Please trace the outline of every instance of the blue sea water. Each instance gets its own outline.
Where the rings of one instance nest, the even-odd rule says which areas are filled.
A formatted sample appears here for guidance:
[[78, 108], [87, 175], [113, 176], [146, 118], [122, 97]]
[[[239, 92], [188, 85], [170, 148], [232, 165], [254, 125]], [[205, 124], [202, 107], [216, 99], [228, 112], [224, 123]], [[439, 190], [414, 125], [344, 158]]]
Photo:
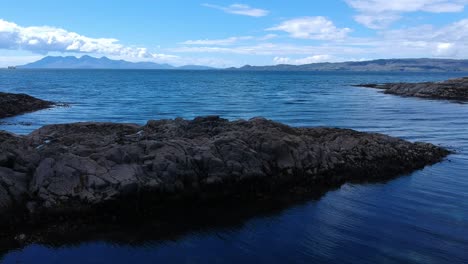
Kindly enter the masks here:
[[439, 100], [408, 98], [384, 94], [374, 89], [352, 87], [351, 84], [366, 83], [434, 81], [468, 75], [468, 73], [422, 73], [260, 72], [196, 71], [116, 70], [1, 70], [0, 75], [0, 92], [26, 93], [47, 100], [68, 103], [71, 107], [59, 107], [0, 120], [0, 129], [23, 134], [47, 124], [86, 121], [106, 121], [144, 124], [148, 119], [191, 118], [201, 115], [218, 115], [230, 119], [248, 118], [262, 116], [294, 126], [329, 126], [384, 133], [412, 141], [423, 141], [448, 147], [457, 152], [443, 162], [389, 182], [372, 184], [347, 184], [316, 199], [291, 206], [273, 214], [247, 217], [240, 225], [207, 227], [185, 232], [169, 240], [156, 238], [139, 243], [117, 243], [104, 240], [50, 246], [35, 244], [0, 254], [0, 263], [278, 263], [468, 263], [468, 104]]

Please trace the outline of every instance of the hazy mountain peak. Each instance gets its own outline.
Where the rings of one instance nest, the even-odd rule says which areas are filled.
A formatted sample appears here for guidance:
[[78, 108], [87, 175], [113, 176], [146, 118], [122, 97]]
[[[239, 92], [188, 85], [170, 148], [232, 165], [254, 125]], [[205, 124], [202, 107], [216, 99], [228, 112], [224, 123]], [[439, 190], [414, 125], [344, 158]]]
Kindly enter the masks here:
[[173, 69], [196, 70], [204, 70], [215, 69], [207, 66], [188, 65], [177, 67], [164, 63], [165, 64], [160, 64], [152, 62], [131, 62], [123, 60], [112, 60], [105, 56], [97, 58], [88, 55], [84, 55], [79, 58], [72, 56], [47, 56], [35, 62], [20, 66], [17, 68], [22, 68], [55, 69]]

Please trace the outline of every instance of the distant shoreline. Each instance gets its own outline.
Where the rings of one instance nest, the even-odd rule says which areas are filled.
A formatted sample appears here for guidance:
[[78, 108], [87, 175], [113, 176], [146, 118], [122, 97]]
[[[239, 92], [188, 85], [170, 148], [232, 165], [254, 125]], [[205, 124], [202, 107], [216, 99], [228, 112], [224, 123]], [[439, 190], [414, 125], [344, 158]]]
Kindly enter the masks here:
[[257, 66], [246, 65], [241, 67], [217, 68], [201, 65], [193, 65], [175, 66], [168, 64], [160, 64], [152, 62], [132, 62], [121, 60], [113, 60], [106, 57], [97, 58], [85, 55], [79, 58], [71, 56], [64, 57], [60, 56], [47, 56], [40, 60], [24, 65], [16, 66], [17, 69], [110, 69], [159, 70], [198, 70], [202, 71], [209, 70], [238, 71], [295, 71], [318, 72], [329, 71], [352, 72], [468, 72], [468, 60], [438, 59], [416, 58], [418, 59], [383, 59], [363, 61], [331, 62], [314, 63], [301, 65], [281, 64], [277, 65]]
[[343, 70], [263, 70], [259, 71], [253, 70], [245, 70], [237, 68], [235, 69], [225, 68], [227, 69], [209, 69], [205, 70], [187, 69], [130, 69], [108, 68], [17, 68], [16, 70], [12, 70], [5, 68], [0, 68], [0, 71], [9, 71], [13, 72], [18, 71], [38, 71], [45, 70], [68, 71], [133, 71], [156, 71], [179, 72], [240, 72], [261, 73], [259, 72], [268, 73], [279, 73], [283, 72], [300, 73], [377, 73], [375, 74], [382, 73], [403, 73], [401, 74], [408, 73], [408, 74], [415, 73], [429, 73], [434, 74], [455, 73], [464, 74], [468, 75], [468, 70], [464, 71], [389, 71], [385, 71]]

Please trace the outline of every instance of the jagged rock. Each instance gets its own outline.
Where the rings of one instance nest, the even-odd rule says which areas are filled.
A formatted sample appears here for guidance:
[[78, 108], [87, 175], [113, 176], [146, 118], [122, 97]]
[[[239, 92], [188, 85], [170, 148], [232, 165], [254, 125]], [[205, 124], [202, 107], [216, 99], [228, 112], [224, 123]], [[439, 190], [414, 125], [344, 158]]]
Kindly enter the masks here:
[[45, 212], [49, 210], [75, 212], [122, 199], [136, 199], [139, 193], [167, 196], [182, 196], [186, 194], [204, 194], [213, 192], [223, 196], [229, 196], [239, 192], [272, 192], [297, 185], [305, 187], [321, 184], [334, 185], [353, 180], [370, 180], [385, 179], [435, 163], [443, 159], [449, 152], [439, 147], [424, 143], [413, 143], [379, 134], [358, 132], [346, 129], [324, 128], [294, 128], [261, 118], [231, 122], [217, 117], [203, 117], [189, 121], [184, 119], [150, 121], [145, 125], [102, 123], [82, 123], [45, 126], [26, 136], [18, 136], [0, 131], [0, 214], [12, 207], [23, 206], [27, 212]]
[[468, 100], [468, 77], [462, 77], [464, 78], [453, 79], [441, 82], [406, 83], [397, 83], [375, 84], [361, 84], [355, 86], [364, 87], [382, 89], [384, 90], [384, 93], [405, 96], [410, 96], [427, 98], [440, 99], [444, 99], [461, 100], [463, 101]]
[[42, 100], [25, 94], [16, 94], [0, 92], [0, 118], [3, 118], [20, 114], [39, 110], [52, 107], [54, 103], [47, 101]]

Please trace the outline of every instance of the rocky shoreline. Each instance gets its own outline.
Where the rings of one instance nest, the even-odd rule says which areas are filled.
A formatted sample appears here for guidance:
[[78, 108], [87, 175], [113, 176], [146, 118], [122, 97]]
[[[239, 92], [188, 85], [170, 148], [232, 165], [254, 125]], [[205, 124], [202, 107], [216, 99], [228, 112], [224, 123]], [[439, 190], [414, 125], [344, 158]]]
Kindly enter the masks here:
[[0, 131], [0, 218], [2, 224], [13, 227], [19, 223], [23, 226], [39, 221], [44, 223], [68, 216], [79, 218], [86, 215], [129, 215], [137, 206], [141, 209], [164, 208], [168, 205], [197, 201], [216, 201], [247, 196], [253, 198], [272, 196], [285, 190], [312, 191], [318, 187], [335, 186], [352, 181], [374, 181], [392, 178], [440, 161], [451, 152], [439, 147], [425, 143], [413, 143], [379, 134], [358, 132], [346, 129], [326, 128], [294, 128], [262, 118], [248, 120], [230, 121], [217, 117], [200, 117], [193, 120], [182, 119], [150, 121], [145, 125], [105, 123], [81, 123], [45, 126], [26, 136], [20, 136]]
[[453, 79], [441, 82], [406, 83], [395, 83], [373, 84], [363, 84], [355, 85], [353, 86], [372, 88], [380, 89], [384, 90], [384, 93], [405, 96], [426, 98], [439, 99], [445, 99], [461, 101], [468, 101], [468, 77]]
[[44, 109], [49, 108], [55, 105], [55, 103], [43, 100], [24, 94], [17, 94], [0, 92], [0, 118], [10, 117], [13, 116], [25, 113]]

